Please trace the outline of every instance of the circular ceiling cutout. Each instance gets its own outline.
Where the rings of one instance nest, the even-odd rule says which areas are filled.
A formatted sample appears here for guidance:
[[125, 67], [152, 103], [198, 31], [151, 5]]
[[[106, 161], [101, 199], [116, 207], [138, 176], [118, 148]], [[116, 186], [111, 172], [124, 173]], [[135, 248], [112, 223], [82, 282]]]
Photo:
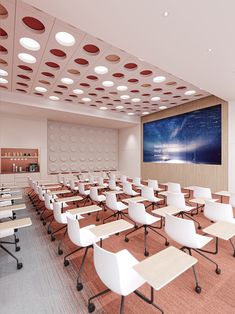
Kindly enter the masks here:
[[97, 103], [104, 103], [101, 101], [94, 101]]
[[175, 89], [180, 90], [186, 89], [186, 86], [180, 86]]
[[0, 38], [3, 39], [7, 39], [8, 37], [8, 35], [6, 31], [2, 28], [0, 28]]
[[50, 50], [51, 54], [52, 54], [57, 57], [60, 58], [66, 58], [66, 53], [59, 49], [52, 49]]
[[173, 93], [171, 92], [165, 92], [162, 94], [167, 95], [171, 95]]
[[97, 96], [97, 94], [95, 93], [89, 93], [90, 96]]
[[120, 61], [120, 57], [119, 56], [114, 54], [111, 54], [107, 56], [106, 55], [105, 59], [110, 62], [116, 63]]
[[96, 87], [98, 88], [94, 88], [99, 91], [104, 91], [104, 88], [100, 87]]
[[79, 96], [71, 94], [68, 96], [75, 98], [77, 98]]
[[96, 46], [92, 44], [88, 44], [84, 46], [83, 45], [83, 49], [88, 53], [93, 55], [97, 55], [100, 51], [100, 49]]
[[140, 86], [146, 88], [152, 87], [151, 86], [151, 84], [147, 83], [145, 83]]
[[39, 96], [43, 96], [44, 95], [38, 92], [34, 92], [35, 95]]
[[102, 99], [109, 99], [111, 98], [107, 96], [103, 96]]
[[115, 73], [111, 76], [113, 76], [117, 78], [124, 78], [124, 74], [120, 73]]
[[80, 83], [80, 86], [87, 87], [87, 88], [91, 86], [87, 83]]
[[174, 81], [169, 81], [171, 82], [167, 82], [166, 85], [171, 86], [178, 84]]
[[28, 84], [21, 82], [16, 82], [16, 84], [19, 84], [17, 85], [28, 87]]
[[169, 103], [172, 105], [176, 105], [178, 103], [173, 102]]
[[173, 96], [173, 98], [181, 98], [181, 96], [180, 95], [177, 95]]
[[62, 95], [63, 93], [60, 91], [53, 91], [53, 93], [54, 93]]
[[46, 65], [54, 69], [59, 69], [60, 67], [57, 63], [53, 62], [45, 62]]
[[79, 71], [75, 69], [68, 69], [67, 72], [73, 75], [80, 75], [80, 71]]
[[87, 79], [94, 80], [98, 80], [98, 77], [93, 75], [89, 75], [88, 74]]
[[6, 8], [1, 4], [0, 5], [0, 18], [7, 18], [8, 14], [8, 12]]
[[76, 63], [82, 66], [88, 66], [89, 64], [89, 63], [86, 59], [80, 58], [78, 58], [74, 60], [75, 62]]
[[160, 88], [157, 88], [153, 89], [153, 91], [162, 91], [162, 89]]
[[6, 66], [9, 64], [4, 60], [0, 58], [0, 64]]
[[27, 63], [33, 64], [36, 63], [36, 58], [34, 56], [27, 53], [19, 53], [18, 56], [19, 59], [24, 62]]
[[16, 76], [26, 80], [31, 80], [30, 77], [29, 77], [25, 75], [18, 75]]
[[74, 45], [76, 41], [73, 35], [70, 34], [66, 32], [58, 32], [57, 34], [56, 32], [55, 38], [58, 43], [64, 46], [68, 46], [69, 47]]
[[150, 70], [142, 70], [140, 73], [141, 75], [146, 76], [150, 76], [153, 72]]
[[29, 67], [25, 65], [18, 65], [19, 68], [25, 71], [29, 72], [33, 72], [32, 68]]
[[143, 93], [145, 94], [142, 94], [142, 96], [149, 96], [151, 95], [147, 93]]
[[135, 90], [131, 90], [130, 92], [135, 93], [139, 93], [140, 91], [136, 89]]
[[39, 80], [39, 82], [46, 85], [50, 85], [50, 82], [49, 82], [45, 80]]
[[60, 85], [62, 84], [56, 86], [63, 89], [68, 89], [68, 87], [64, 85]]
[[47, 77], [54, 78], [55, 76], [55, 75], [49, 72], [42, 72], [41, 74]]
[[0, 88], [3, 89], [8, 89], [7, 86], [1, 85], [0, 84]]
[[131, 78], [133, 79], [129, 79], [128, 82], [133, 83], [138, 83], [140, 81], [137, 79]]
[[24, 47], [24, 48], [32, 51], [36, 51], [40, 50], [40, 45], [36, 40], [26, 37], [21, 37], [19, 41], [22, 47]]
[[72, 101], [71, 99], [65, 99], [65, 101], [69, 102], [73, 102]]
[[8, 51], [4, 46], [0, 45], [0, 53], [3, 54], [7, 54], [8, 52]]
[[26, 93], [26, 90], [20, 89], [16, 89], [16, 90], [21, 92]]
[[133, 70], [137, 69], [137, 64], [133, 63], [128, 63], [124, 65], [124, 68], [129, 70]]
[[43, 23], [37, 19], [33, 17], [27, 16], [22, 19], [22, 20], [24, 24], [32, 30], [37, 32], [38, 33], [43, 33], [45, 31], [45, 27]]
[[112, 91], [114, 92], [109, 92], [109, 94], [116, 95], [119, 93]]

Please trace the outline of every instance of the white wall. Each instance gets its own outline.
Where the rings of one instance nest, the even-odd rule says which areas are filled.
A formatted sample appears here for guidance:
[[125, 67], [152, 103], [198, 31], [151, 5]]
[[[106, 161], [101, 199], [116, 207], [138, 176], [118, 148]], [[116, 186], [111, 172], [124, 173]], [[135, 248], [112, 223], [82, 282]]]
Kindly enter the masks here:
[[141, 169], [141, 125], [139, 124], [137, 125], [132, 127], [121, 129], [119, 129], [119, 168], [120, 172], [130, 177], [140, 177]]
[[235, 192], [235, 101], [231, 101], [233, 102], [229, 102], [228, 107], [228, 187], [229, 191], [234, 192]]

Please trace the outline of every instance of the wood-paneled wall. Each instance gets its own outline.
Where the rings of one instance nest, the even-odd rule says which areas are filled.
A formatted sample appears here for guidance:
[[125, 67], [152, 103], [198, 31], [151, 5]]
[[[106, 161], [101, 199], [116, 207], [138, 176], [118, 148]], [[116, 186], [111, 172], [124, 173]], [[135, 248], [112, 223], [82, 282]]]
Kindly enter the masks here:
[[[181, 186], [196, 185], [210, 187], [214, 192], [222, 189], [227, 191], [228, 187], [228, 102], [214, 96], [210, 96], [203, 99], [195, 101], [159, 112], [143, 117], [142, 118], [141, 154], [141, 178], [146, 179], [151, 178], [156, 179], [160, 182], [177, 182], [181, 184]], [[222, 104], [222, 165], [192, 164], [175, 164], [161, 163], [143, 162], [143, 123], [152, 121], [176, 115], [211, 106], [217, 105], [218, 104]]]

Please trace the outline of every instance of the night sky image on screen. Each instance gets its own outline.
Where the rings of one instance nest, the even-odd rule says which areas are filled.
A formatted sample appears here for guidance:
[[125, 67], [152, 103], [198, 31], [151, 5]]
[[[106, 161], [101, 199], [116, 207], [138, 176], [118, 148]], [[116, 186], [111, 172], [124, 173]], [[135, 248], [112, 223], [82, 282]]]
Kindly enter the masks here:
[[187, 113], [167, 118], [146, 123], [143, 126], [143, 144], [144, 154], [143, 158], [144, 162], [173, 163], [190, 163], [213, 164], [221, 164], [221, 105], [217, 105], [212, 107], [201, 109]]

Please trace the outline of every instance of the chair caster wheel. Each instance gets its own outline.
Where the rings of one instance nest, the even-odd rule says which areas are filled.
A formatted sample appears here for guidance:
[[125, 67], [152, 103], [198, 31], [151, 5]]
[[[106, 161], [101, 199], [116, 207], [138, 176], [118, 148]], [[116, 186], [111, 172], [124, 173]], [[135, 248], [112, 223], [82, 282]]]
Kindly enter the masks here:
[[90, 213], [87, 214], [90, 216]]
[[51, 229], [47, 230], [47, 234], [51, 234], [51, 230], [49, 230]]
[[18, 237], [17, 239], [16, 237], [15, 242], [18, 243], [19, 241]]
[[16, 252], [20, 251], [20, 247], [18, 245], [15, 249]]
[[46, 225], [46, 221], [43, 221], [43, 225], [45, 226]]
[[198, 228], [199, 230], [203, 228], [199, 225]]
[[41, 214], [39, 213], [41, 212], [37, 212], [37, 215]]
[[127, 238], [125, 238], [125, 242], [129, 242], [129, 239]]
[[59, 249], [58, 251], [58, 255], [62, 255], [63, 254], [63, 250]]
[[51, 241], [55, 241], [55, 236], [52, 235], [51, 237]]
[[43, 219], [44, 218], [40, 217], [40, 220], [43, 221]]
[[136, 229], [139, 227], [136, 225], [133, 227]]
[[22, 268], [23, 266], [23, 264], [21, 263], [17, 263], [17, 268], [18, 270]]
[[114, 234], [117, 236], [119, 235], [119, 232]]
[[68, 260], [64, 260], [64, 265], [66, 268], [69, 264], [69, 261]]
[[196, 286], [195, 289], [196, 293], [200, 294], [202, 289], [201, 288], [200, 286]]
[[98, 222], [101, 220], [98, 218], [95, 220]]
[[146, 257], [149, 256], [149, 252], [147, 251], [145, 251], [144, 254]]
[[145, 233], [147, 236], [149, 232], [147, 231]]
[[216, 268], [215, 272], [217, 273], [215, 274], [221, 274], [221, 269], [220, 268]]
[[169, 246], [169, 242], [167, 240], [165, 243], [165, 246]]
[[95, 305], [92, 303], [91, 302], [88, 306], [88, 312], [91, 313], [95, 311]]
[[83, 289], [83, 284], [81, 283], [77, 283], [77, 290], [80, 291]]
[[116, 217], [116, 214], [114, 214], [114, 217]]
[[234, 250], [233, 257], [235, 257], [235, 252]]

